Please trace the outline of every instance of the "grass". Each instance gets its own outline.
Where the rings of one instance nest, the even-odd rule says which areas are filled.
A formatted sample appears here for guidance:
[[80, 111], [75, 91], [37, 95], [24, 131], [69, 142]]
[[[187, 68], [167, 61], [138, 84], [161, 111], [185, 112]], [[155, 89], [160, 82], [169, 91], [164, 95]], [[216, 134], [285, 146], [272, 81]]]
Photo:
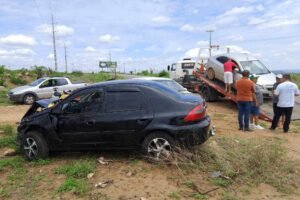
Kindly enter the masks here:
[[16, 131], [14, 126], [8, 125], [2, 125], [4, 126], [0, 126], [0, 131], [1, 129], [4, 133], [2, 137], [0, 137], [0, 148], [2, 147], [6, 147], [10, 148], [17, 149], [16, 135]]
[[179, 194], [177, 193], [179, 192], [172, 192], [168, 194], [168, 196], [170, 199], [174, 199], [179, 200], [180, 198]]
[[67, 177], [78, 178], [86, 178], [87, 174], [88, 174], [94, 171], [96, 164], [95, 162], [83, 160], [80, 160], [68, 165], [62, 166], [59, 167], [55, 169], [55, 173], [58, 174], [63, 174], [67, 176]]
[[174, 156], [173, 164], [177, 166], [180, 171], [184, 172], [184, 174], [192, 174], [204, 172], [210, 174], [215, 171], [220, 171], [222, 175], [221, 177], [209, 178], [210, 182], [218, 186], [226, 188], [234, 184], [240, 184], [245, 183], [255, 185], [262, 183], [267, 183], [278, 189], [278, 191], [288, 193], [294, 190], [294, 186], [295, 180], [300, 177], [295, 170], [296, 162], [294, 161], [287, 160], [286, 152], [282, 145], [282, 141], [277, 139], [267, 139], [261, 138], [257, 139], [233, 137], [224, 137], [220, 136], [215, 139], [216, 145], [210, 145], [206, 144], [198, 148], [193, 150], [193, 152], [183, 150], [183, 151]]
[[18, 156], [14, 157], [12, 157], [4, 159], [0, 159], [0, 171], [5, 170], [3, 169], [8, 168], [17, 169], [22, 167], [22, 163], [24, 160], [22, 157]]
[[71, 164], [63, 166], [56, 168], [54, 172], [57, 174], [63, 174], [67, 176], [67, 177], [64, 183], [59, 186], [56, 191], [57, 192], [65, 192], [70, 191], [75, 194], [80, 195], [82, 195], [86, 193], [89, 189], [87, 186], [86, 177], [87, 179], [87, 174], [94, 172], [96, 166], [96, 162], [91, 161], [87, 160], [81, 160], [74, 162]]
[[63, 184], [62, 184], [58, 187], [56, 191], [59, 192], [65, 192], [70, 191], [75, 194], [80, 195], [81, 195], [85, 194], [88, 190], [88, 188], [85, 180], [79, 179], [75, 179], [71, 177], [68, 177]]
[[300, 74], [291, 74], [291, 78], [293, 82], [295, 82], [298, 86], [299, 88], [300, 86]]

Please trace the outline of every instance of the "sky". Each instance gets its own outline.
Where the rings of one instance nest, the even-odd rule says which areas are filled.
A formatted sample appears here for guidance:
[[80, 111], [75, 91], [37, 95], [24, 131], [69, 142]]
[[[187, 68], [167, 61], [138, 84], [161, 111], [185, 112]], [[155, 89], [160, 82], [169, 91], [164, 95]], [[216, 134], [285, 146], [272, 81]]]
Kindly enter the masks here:
[[[221, 53], [224, 48], [229, 47], [232, 52], [242, 52], [251, 53], [262, 61], [270, 70], [300, 69], [300, 12], [300, 0], [161, 0], [25, 0], [0, 0], [0, 64], [12, 69], [21, 68], [29, 68], [34, 65], [41, 65], [54, 68], [51, 21], [51, 14], [54, 18], [57, 49], [58, 71], [65, 71], [64, 46], [66, 44], [68, 67], [69, 71], [79, 70], [87, 72], [99, 71], [99, 61], [113, 60], [118, 62], [118, 71], [139, 71], [147, 69], [158, 71], [166, 68], [170, 64], [186, 57], [196, 57], [199, 48], [208, 47], [208, 36], [207, 30], [215, 30], [212, 34], [212, 44], [221, 46], [219, 50], [215, 50], [213, 54]], [[203, 51], [201, 55], [206, 56], [207, 52]]]

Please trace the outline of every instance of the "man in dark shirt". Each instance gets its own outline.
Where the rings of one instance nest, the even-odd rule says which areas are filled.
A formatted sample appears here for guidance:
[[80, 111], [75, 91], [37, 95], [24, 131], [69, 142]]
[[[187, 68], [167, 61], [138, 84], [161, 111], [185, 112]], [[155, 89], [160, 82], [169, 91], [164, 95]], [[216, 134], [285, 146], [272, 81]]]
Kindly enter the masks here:
[[[273, 104], [273, 115], [274, 117], [277, 112], [279, 110], [277, 109], [278, 97], [278, 96], [273, 94], [275, 93], [274, 92], [279, 84], [282, 82], [282, 78], [283, 78], [282, 74], [277, 74], [276, 77], [276, 82], [274, 83], [272, 92], [273, 96], [272, 100]], [[281, 116], [281, 122], [283, 125], [284, 120], [284, 116]]]

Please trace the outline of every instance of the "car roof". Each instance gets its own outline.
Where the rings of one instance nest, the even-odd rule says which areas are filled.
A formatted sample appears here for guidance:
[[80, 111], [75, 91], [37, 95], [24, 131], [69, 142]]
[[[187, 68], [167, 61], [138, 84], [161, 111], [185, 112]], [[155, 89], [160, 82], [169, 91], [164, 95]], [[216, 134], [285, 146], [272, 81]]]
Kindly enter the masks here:
[[172, 79], [161, 77], [136, 77], [138, 78], [134, 78], [132, 79], [145, 80], [172, 80]]
[[214, 56], [211, 57], [216, 58], [221, 56], [225, 56], [230, 58], [234, 60], [243, 61], [254, 60], [258, 60], [258, 59], [251, 55], [247, 53], [229, 53], [225, 54], [221, 54]]

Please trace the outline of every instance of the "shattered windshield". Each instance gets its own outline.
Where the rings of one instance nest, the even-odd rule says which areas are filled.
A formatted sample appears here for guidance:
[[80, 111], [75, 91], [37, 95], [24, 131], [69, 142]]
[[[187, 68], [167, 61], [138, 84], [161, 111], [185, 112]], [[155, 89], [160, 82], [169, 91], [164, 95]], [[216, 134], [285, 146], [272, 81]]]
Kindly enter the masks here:
[[240, 62], [244, 70], [249, 70], [251, 74], [258, 74], [256, 75], [267, 74], [271, 72], [258, 60], [252, 60], [250, 61], [242, 61]]

